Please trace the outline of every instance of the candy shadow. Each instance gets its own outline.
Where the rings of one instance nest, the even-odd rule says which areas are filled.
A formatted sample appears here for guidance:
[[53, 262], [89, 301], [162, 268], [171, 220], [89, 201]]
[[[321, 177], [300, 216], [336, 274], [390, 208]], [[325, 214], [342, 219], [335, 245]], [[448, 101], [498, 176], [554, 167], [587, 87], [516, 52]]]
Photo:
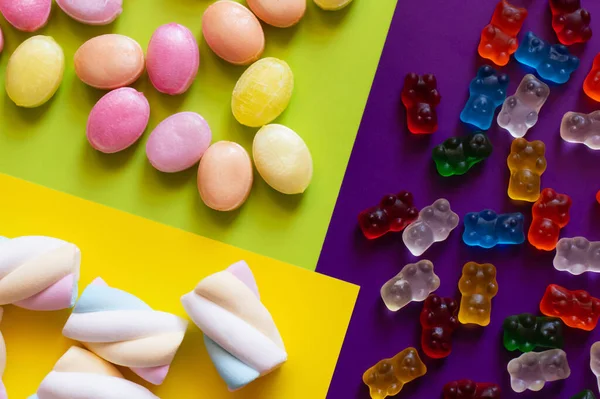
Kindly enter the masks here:
[[[12, 129], [1, 132], [5, 134], [7, 133], [16, 138], [26, 139], [29, 128], [38, 126], [47, 115], [50, 108], [53, 104], [58, 93], [55, 94], [51, 99], [41, 106], [33, 108], [26, 108], [17, 106], [9, 97], [5, 92], [4, 96], [3, 115], [3, 120], [13, 122], [6, 125], [12, 127]], [[14, 122], [19, 124], [15, 126]]]
[[204, 203], [200, 195], [198, 194], [195, 201], [195, 206], [193, 207], [194, 217], [198, 226], [203, 226], [202, 220], [209, 218], [215, 223], [223, 227], [231, 226], [233, 222], [235, 222], [243, 208], [247, 205], [245, 204], [234, 210], [225, 212], [221, 211], [217, 211], [210, 208]]
[[82, 144], [84, 147], [82, 151], [81, 168], [87, 170], [91, 173], [96, 169], [116, 171], [123, 168], [125, 164], [129, 163], [134, 156], [142, 140], [138, 139], [134, 144], [122, 151], [116, 153], [110, 154], [103, 153], [93, 148], [87, 140], [82, 140]]
[[331, 27], [337, 29], [338, 29], [338, 26], [346, 20], [349, 13], [353, 12], [354, 8], [353, 6], [355, 2], [353, 1], [345, 7], [339, 10], [332, 11], [324, 10], [317, 6], [313, 1], [309, 1], [307, 5], [306, 15], [303, 17], [306, 18], [308, 17], [313, 18], [319, 22], [323, 26]]
[[160, 109], [167, 110], [169, 114], [174, 114], [180, 112], [182, 104], [184, 103], [193, 89], [197, 82], [197, 78], [186, 92], [178, 95], [171, 95], [159, 92], [152, 84], [148, 75], [145, 73], [130, 87], [132, 87], [141, 92], [145, 95], [151, 105], [151, 109], [154, 109], [156, 104], [160, 104]]
[[[162, 172], [152, 166], [152, 165], [146, 157], [144, 164], [144, 168], [142, 178], [140, 184], [142, 188], [160, 186], [163, 188], [172, 189], [176, 189], [181, 187], [185, 184], [189, 184], [194, 181], [197, 175], [198, 165], [197, 163], [193, 166], [183, 171], [172, 173], [168, 173]], [[155, 195], [156, 191], [152, 190], [151, 194]]]
[[88, 25], [77, 21], [69, 16], [58, 7], [55, 3], [52, 8], [48, 23], [42, 30], [43, 34], [48, 34], [47, 30], [54, 30], [67, 31], [70, 40], [75, 39], [84, 40], [81, 44], [90, 39], [97, 36], [113, 33], [116, 29], [120, 18], [107, 25]]

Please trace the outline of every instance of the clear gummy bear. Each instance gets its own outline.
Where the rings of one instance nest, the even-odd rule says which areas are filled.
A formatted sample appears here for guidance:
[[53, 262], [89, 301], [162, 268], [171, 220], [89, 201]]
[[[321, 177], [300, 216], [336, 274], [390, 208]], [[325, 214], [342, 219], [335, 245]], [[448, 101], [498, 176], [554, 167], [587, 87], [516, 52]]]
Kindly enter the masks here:
[[591, 346], [590, 353], [590, 366], [591, 370], [597, 379], [598, 387], [600, 390], [600, 341], [595, 343]]
[[564, 379], [568, 378], [571, 372], [567, 359], [566, 353], [560, 349], [554, 349], [541, 352], [531, 352], [525, 353], [519, 357], [512, 360], [508, 363], [507, 369], [510, 375], [512, 389], [518, 393], [523, 392], [528, 389], [534, 391], [539, 391], [544, 387], [545, 383]]
[[399, 273], [383, 285], [380, 292], [383, 300], [385, 304], [390, 311], [398, 311], [412, 301], [422, 302], [427, 298], [429, 294], [438, 289], [440, 285], [440, 279], [434, 272], [434, 266], [432, 262], [428, 260], [422, 260], [416, 263], [406, 264]]
[[557, 251], [553, 263], [556, 270], [563, 271], [567, 271], [572, 274], [579, 275], [585, 272], [593, 272], [600, 273], [600, 242], [591, 242], [583, 237], [575, 237], [573, 238], [562, 238], [558, 243], [556, 247]]
[[414, 256], [419, 256], [425, 252], [433, 243], [446, 240], [449, 235], [457, 226], [459, 222], [459, 218], [457, 214], [452, 211], [448, 200], [442, 198], [437, 200], [431, 205], [424, 208], [420, 211], [418, 219], [404, 230], [402, 238], [405, 245]]
[[600, 150], [600, 111], [595, 111], [589, 114], [573, 112], [567, 112], [563, 117], [560, 129], [560, 134], [563, 140], [572, 143], [580, 143], [585, 145], [594, 150]]

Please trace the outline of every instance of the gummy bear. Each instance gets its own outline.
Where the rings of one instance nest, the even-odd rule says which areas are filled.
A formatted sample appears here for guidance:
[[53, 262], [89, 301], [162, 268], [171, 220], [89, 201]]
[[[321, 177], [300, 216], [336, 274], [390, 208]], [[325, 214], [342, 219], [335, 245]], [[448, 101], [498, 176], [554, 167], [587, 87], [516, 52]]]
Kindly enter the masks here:
[[592, 31], [590, 27], [591, 18], [590, 13], [586, 10], [581, 8], [580, 0], [550, 0], [549, 2], [552, 15], [552, 26], [557, 36], [559, 41], [565, 45], [570, 45], [576, 43], [583, 43], [588, 41], [592, 36]]
[[540, 317], [527, 313], [507, 317], [503, 323], [503, 328], [504, 332], [503, 339], [504, 347], [510, 351], [519, 350], [523, 352], [529, 352], [533, 350], [537, 347], [548, 348], [562, 348], [564, 343], [563, 332], [563, 325], [559, 318], [544, 317]]
[[545, 155], [545, 144], [538, 140], [530, 142], [523, 138], [517, 138], [512, 142], [510, 154], [507, 161], [511, 173], [509, 182], [508, 195], [512, 200], [521, 200], [530, 202], [534, 202], [540, 197], [541, 177], [547, 166]]
[[435, 147], [432, 152], [432, 157], [436, 165], [438, 173], [443, 176], [462, 175], [472, 168], [471, 167], [487, 158], [491, 155], [493, 149], [492, 145], [487, 136], [484, 132], [474, 132], [464, 136], [452, 137], [446, 140], [441, 144]]
[[567, 271], [575, 275], [579, 275], [585, 272], [593, 272], [600, 273], [600, 242], [591, 242], [583, 237], [575, 237], [573, 238], [564, 238], [559, 241], [556, 247], [556, 254], [553, 263], [556, 270], [563, 271]]
[[596, 197], [596, 201], [599, 205], [600, 203], [600, 189], [596, 194], [595, 199]]
[[592, 391], [588, 390], [585, 390], [581, 392], [570, 398], [573, 399], [596, 399], [596, 398]]
[[501, 110], [497, 118], [497, 122], [500, 127], [508, 130], [511, 135], [516, 138], [525, 136], [528, 130], [536, 124], [538, 120], [538, 115], [550, 94], [550, 87], [531, 74], [527, 74], [522, 80], [513, 96], [509, 96], [505, 101]]
[[540, 310], [544, 315], [559, 318], [569, 327], [590, 331], [596, 327], [600, 313], [600, 300], [591, 296], [588, 292], [581, 290], [571, 291], [555, 284], [550, 284], [547, 288], [543, 297], [540, 303]]
[[358, 217], [359, 224], [362, 231], [366, 238], [370, 239], [374, 239], [382, 236], [388, 232], [400, 232], [418, 217], [418, 210], [414, 205], [413, 195], [405, 190], [395, 195], [391, 194], [384, 197], [380, 202], [379, 206], [369, 208], [361, 212]]
[[496, 7], [491, 22], [482, 30], [481, 37], [478, 49], [479, 55], [483, 58], [489, 59], [497, 65], [502, 66], [506, 65], [510, 59], [510, 55], [514, 53], [518, 47], [517, 35], [521, 28], [528, 13], [526, 9], [517, 7], [512, 5], [505, 0], [501, 0]]
[[383, 285], [380, 291], [382, 299], [389, 310], [394, 312], [399, 310], [412, 301], [419, 302], [423, 301], [428, 297], [430, 293], [438, 289], [440, 285], [440, 280], [434, 271], [434, 266], [432, 262], [428, 260], [422, 260], [416, 263], [405, 265], [399, 273]]
[[421, 342], [422, 348], [424, 353], [431, 358], [437, 359], [444, 358], [450, 355], [452, 348], [452, 336], [458, 325], [457, 313], [458, 311], [458, 303], [452, 298], [443, 298], [437, 295], [430, 295], [425, 301], [420, 316], [420, 323], [422, 327]]
[[496, 279], [496, 269], [494, 265], [488, 263], [484, 264], [480, 264], [473, 262], [469, 262], [464, 265], [462, 272], [462, 276], [459, 282], [459, 289], [462, 295], [459, 313], [459, 321], [463, 324], [477, 324], [481, 326], [486, 326], [490, 323], [491, 311], [491, 304], [492, 298], [498, 293], [498, 285]]
[[536, 36], [532, 32], [528, 32], [524, 41], [522, 41], [515, 54], [516, 60], [525, 65], [535, 69], [540, 77], [545, 80], [560, 84], [566, 83], [569, 79], [571, 74], [579, 67], [580, 60], [575, 56], [570, 54], [569, 50], [564, 45], [558, 44], [552, 45], [540, 38]]
[[550, 251], [555, 249], [558, 241], [561, 229], [567, 225], [570, 219], [569, 211], [572, 204], [571, 198], [565, 194], [559, 194], [551, 188], [547, 188], [542, 191], [540, 196], [533, 206], [532, 211], [533, 218], [528, 235], [528, 239], [531, 244], [538, 249], [543, 250]]
[[427, 368], [420, 358], [415, 348], [409, 347], [390, 359], [385, 359], [380, 361], [375, 365], [367, 370], [363, 375], [363, 381], [370, 389], [370, 395], [372, 399], [383, 399], [389, 396], [393, 396], [399, 393], [405, 384], [426, 374]]
[[470, 246], [479, 246], [485, 248], [491, 248], [499, 244], [520, 244], [525, 241], [524, 228], [524, 215], [521, 213], [511, 213], [498, 215], [492, 210], [487, 209], [477, 213], [474, 212], [466, 214], [464, 220], [465, 229], [462, 236], [464, 243]]
[[477, 383], [471, 380], [463, 379], [464, 380], [453, 381], [446, 384], [443, 389], [443, 399], [500, 399], [501, 389], [497, 384], [489, 383]]
[[414, 73], [410, 73], [405, 77], [404, 86], [402, 92], [402, 101], [406, 109], [408, 130], [415, 134], [429, 134], [435, 132], [438, 127], [438, 121], [436, 108], [442, 98], [437, 89], [437, 82], [434, 74], [427, 74], [420, 76]]
[[586, 77], [583, 84], [583, 89], [587, 96], [596, 101], [600, 102], [600, 52], [595, 56], [592, 67], [590, 71]]
[[504, 102], [509, 82], [509, 77], [505, 74], [499, 74], [495, 69], [488, 65], [484, 65], [479, 68], [477, 75], [471, 82], [469, 88], [470, 95], [468, 100], [460, 115], [461, 121], [474, 126], [481, 130], [485, 130], [489, 129], [492, 123], [495, 111]]
[[530, 352], [522, 354], [520, 357], [513, 359], [508, 363], [507, 369], [510, 375], [512, 388], [515, 392], [519, 393], [528, 389], [532, 391], [539, 391], [544, 387], [545, 383], [564, 379], [568, 378], [571, 373], [566, 354], [562, 349], [552, 349], [542, 352]]
[[419, 256], [425, 252], [433, 243], [443, 241], [447, 239], [451, 231], [457, 227], [459, 220], [458, 215], [452, 211], [448, 200], [442, 198], [437, 200], [431, 205], [424, 208], [420, 211], [418, 219], [407, 227], [404, 231], [402, 236], [404, 244], [414, 256]]
[[573, 143], [582, 143], [594, 150], [600, 150], [600, 111], [594, 111], [589, 114], [570, 112], [565, 113], [562, 120], [560, 130], [560, 134], [563, 140]]
[[591, 370], [597, 379], [598, 388], [600, 389], [600, 342], [596, 342], [591, 346], [590, 353], [590, 366]]

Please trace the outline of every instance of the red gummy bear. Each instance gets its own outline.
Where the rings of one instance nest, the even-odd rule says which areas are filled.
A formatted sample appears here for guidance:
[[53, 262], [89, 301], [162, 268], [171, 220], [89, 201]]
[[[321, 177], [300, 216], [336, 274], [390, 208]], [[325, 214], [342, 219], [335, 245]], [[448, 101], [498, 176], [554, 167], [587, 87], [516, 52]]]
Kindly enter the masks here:
[[585, 80], [583, 85], [583, 89], [587, 96], [596, 101], [600, 103], [600, 53], [595, 56], [592, 68], [588, 74]]
[[569, 327], [590, 331], [596, 327], [600, 314], [600, 300], [590, 295], [587, 291], [581, 290], [571, 291], [555, 284], [550, 284], [547, 288], [543, 297], [540, 303], [540, 309], [543, 314], [547, 316], [559, 318]]
[[452, 298], [443, 298], [432, 293], [424, 302], [423, 308], [420, 315], [420, 322], [422, 327], [421, 344], [424, 353], [431, 358], [437, 359], [444, 358], [450, 355], [452, 348], [452, 336], [459, 324], [457, 316], [458, 308], [458, 303]]
[[443, 399], [500, 399], [501, 389], [497, 384], [489, 383], [477, 383], [471, 380], [464, 379], [461, 380], [450, 382], [445, 385], [443, 389]]
[[565, 45], [587, 42], [592, 36], [592, 31], [590, 27], [591, 18], [590, 13], [586, 10], [581, 8], [580, 0], [549, 0], [551, 11], [553, 16], [552, 21], [552, 26], [560, 42]]
[[408, 130], [415, 134], [429, 134], [435, 132], [438, 127], [438, 121], [436, 109], [442, 98], [437, 89], [437, 82], [434, 74], [428, 74], [421, 76], [414, 73], [409, 73], [405, 78], [404, 86], [402, 92], [402, 101], [406, 109]]
[[517, 35], [521, 28], [528, 13], [526, 9], [517, 7], [512, 5], [505, 0], [501, 0], [496, 7], [491, 22], [482, 31], [478, 52], [482, 58], [489, 59], [496, 64], [500, 66], [506, 65], [509, 61], [510, 55], [517, 51], [518, 45]]
[[378, 207], [372, 207], [361, 212], [358, 217], [359, 224], [362, 231], [366, 238], [370, 239], [374, 239], [382, 236], [388, 232], [400, 232], [408, 225], [418, 218], [419, 210], [414, 205], [413, 195], [409, 192], [403, 191], [395, 195], [392, 194], [384, 196]]
[[550, 251], [555, 249], [559, 238], [560, 230], [567, 225], [570, 219], [569, 211], [572, 204], [571, 198], [565, 194], [559, 194], [551, 188], [547, 188], [542, 191], [540, 196], [533, 206], [532, 210], [533, 220], [529, 230], [528, 237], [529, 242], [538, 249], [543, 250]]

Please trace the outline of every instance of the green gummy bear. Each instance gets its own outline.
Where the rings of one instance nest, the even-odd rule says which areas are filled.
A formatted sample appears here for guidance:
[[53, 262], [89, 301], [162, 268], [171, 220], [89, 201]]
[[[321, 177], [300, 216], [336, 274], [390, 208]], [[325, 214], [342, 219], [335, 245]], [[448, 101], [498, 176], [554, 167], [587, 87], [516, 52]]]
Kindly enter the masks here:
[[446, 140], [441, 144], [435, 147], [432, 152], [432, 157], [436, 165], [438, 173], [443, 176], [462, 175], [466, 173], [474, 165], [482, 161], [490, 156], [493, 149], [492, 145], [487, 136], [484, 132], [474, 132], [464, 136], [452, 137]]
[[561, 320], [557, 318], [547, 317], [540, 317], [527, 313], [511, 316], [505, 319], [503, 323], [503, 328], [504, 332], [503, 341], [505, 348], [510, 351], [519, 350], [523, 352], [529, 352], [537, 347], [548, 348], [562, 348], [564, 343], [563, 332], [563, 325]]
[[573, 399], [596, 399], [596, 398], [592, 391], [588, 390], [585, 390], [581, 392], [570, 398]]

